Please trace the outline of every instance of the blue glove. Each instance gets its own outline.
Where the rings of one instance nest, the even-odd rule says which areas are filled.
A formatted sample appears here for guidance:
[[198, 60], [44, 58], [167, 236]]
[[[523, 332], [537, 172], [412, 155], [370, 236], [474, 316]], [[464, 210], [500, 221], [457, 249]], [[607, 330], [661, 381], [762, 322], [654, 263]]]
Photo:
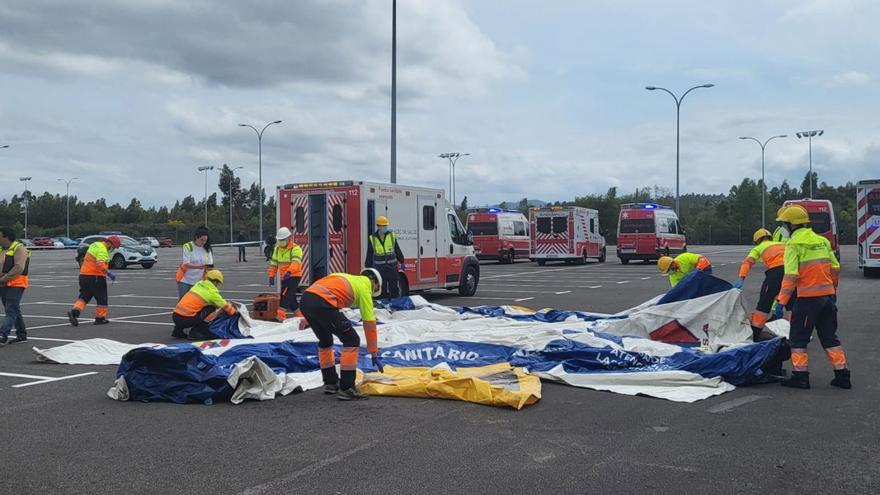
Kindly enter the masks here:
[[275, 278], [273, 277], [269, 277], [268, 281], [268, 285], [271, 287], [274, 287], [275, 285]]
[[774, 316], [778, 319], [782, 319], [784, 316], [785, 306], [777, 302], [777, 304], [774, 310]]
[[291, 278], [291, 274], [289, 272], [285, 272], [285, 274], [283, 276], [283, 281], [286, 281]]
[[107, 272], [107, 278], [111, 279], [110, 280], [115, 282], [116, 278], [116, 276], [115, 274], [111, 272]]
[[744, 281], [743, 279], [738, 279], [732, 284], [734, 288], [741, 289], [742, 289]]
[[380, 373], [384, 373], [384, 367], [380, 360], [379, 359], [378, 355], [374, 354], [373, 356], [372, 354], [372, 364], [378, 369]]

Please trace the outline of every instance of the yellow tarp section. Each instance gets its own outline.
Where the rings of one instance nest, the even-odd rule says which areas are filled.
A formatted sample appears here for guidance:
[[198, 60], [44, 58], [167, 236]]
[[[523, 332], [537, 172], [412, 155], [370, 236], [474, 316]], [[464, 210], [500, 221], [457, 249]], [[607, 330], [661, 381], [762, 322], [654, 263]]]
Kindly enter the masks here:
[[541, 384], [538, 377], [527, 373], [521, 368], [514, 368], [507, 364], [490, 365], [492, 366], [459, 368], [455, 372], [445, 367], [401, 367], [385, 366], [385, 373], [364, 373], [358, 387], [363, 392], [370, 395], [451, 399], [495, 406], [509, 406], [518, 409], [535, 403], [541, 398]]

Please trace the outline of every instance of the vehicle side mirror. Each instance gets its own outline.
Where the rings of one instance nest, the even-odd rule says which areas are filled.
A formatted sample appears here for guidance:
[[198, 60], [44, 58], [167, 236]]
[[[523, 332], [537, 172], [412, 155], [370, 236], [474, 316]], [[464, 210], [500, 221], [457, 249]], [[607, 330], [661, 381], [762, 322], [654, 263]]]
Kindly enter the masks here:
[[467, 235], [467, 244], [469, 245], [473, 245], [473, 232], [468, 232]]

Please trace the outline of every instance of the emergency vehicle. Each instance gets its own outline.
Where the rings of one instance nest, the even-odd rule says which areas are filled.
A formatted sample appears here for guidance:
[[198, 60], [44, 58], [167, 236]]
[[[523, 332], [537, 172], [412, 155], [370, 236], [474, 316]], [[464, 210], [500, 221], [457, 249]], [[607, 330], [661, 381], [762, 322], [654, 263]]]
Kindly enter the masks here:
[[530, 240], [528, 229], [529, 220], [519, 210], [504, 210], [497, 208], [479, 208], [468, 210], [467, 221], [467, 230], [472, 237], [477, 258], [481, 260], [497, 260], [502, 263], [512, 263], [517, 259], [528, 259]]
[[588, 258], [595, 258], [602, 262], [606, 260], [606, 242], [599, 225], [598, 211], [580, 207], [543, 207], [530, 210], [529, 226], [530, 238], [530, 248], [529, 257], [543, 267], [547, 261], [557, 260], [571, 263], [584, 264]]
[[442, 190], [400, 185], [348, 180], [350, 181], [287, 184], [276, 188], [277, 227], [288, 227], [293, 234], [294, 241], [303, 248], [303, 275], [301, 283], [307, 285], [329, 273], [338, 272], [358, 273], [363, 269], [367, 249], [368, 235], [375, 230], [375, 219], [382, 215], [388, 217], [390, 226], [405, 257], [405, 270], [399, 273], [400, 293], [405, 296], [408, 292], [439, 288], [457, 289], [462, 296], [471, 296], [476, 292], [480, 271], [471, 241], [449, 202], [445, 198]]
[[685, 233], [675, 212], [672, 208], [652, 203], [631, 203], [622, 205], [619, 215], [617, 244], [617, 254], [622, 264], [627, 264], [632, 260], [656, 260], [663, 256], [676, 255], [687, 251], [687, 241]]
[[880, 276], [880, 179], [860, 181], [857, 185], [856, 190], [857, 224], [858, 263], [865, 277]]
[[810, 220], [810, 226], [814, 232], [828, 239], [838, 260], [840, 259], [838, 228], [831, 201], [819, 199], [803, 199], [799, 200], [789, 200], [784, 202], [784, 206], [799, 205], [803, 207], [808, 213]]

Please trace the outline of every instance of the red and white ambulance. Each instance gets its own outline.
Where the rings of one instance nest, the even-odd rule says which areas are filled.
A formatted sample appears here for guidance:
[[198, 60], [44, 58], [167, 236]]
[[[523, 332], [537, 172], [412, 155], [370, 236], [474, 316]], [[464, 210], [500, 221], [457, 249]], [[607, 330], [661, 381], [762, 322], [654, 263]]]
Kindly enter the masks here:
[[505, 210], [497, 208], [479, 208], [468, 210], [466, 229], [472, 237], [477, 258], [481, 260], [497, 260], [501, 263], [512, 263], [517, 259], [529, 259], [529, 252], [530, 238], [528, 232], [528, 220], [519, 210]]
[[865, 277], [880, 276], [880, 179], [860, 181], [857, 185], [856, 190], [857, 224], [858, 262]]
[[442, 190], [362, 181], [338, 181], [331, 182], [287, 184], [277, 188], [277, 227], [290, 227], [296, 243], [304, 250], [302, 283], [307, 284], [329, 273], [338, 272], [358, 273], [363, 269], [367, 248], [368, 236], [375, 227], [375, 219], [381, 215], [387, 216], [405, 258], [405, 270], [399, 273], [401, 294], [436, 288], [457, 289], [462, 296], [475, 294], [479, 280], [480, 269], [471, 241], [449, 202], [445, 198]]
[[784, 206], [799, 205], [803, 207], [808, 213], [810, 220], [810, 226], [814, 232], [825, 237], [831, 242], [832, 248], [839, 261], [840, 257], [838, 229], [831, 200], [814, 199], [802, 199], [800, 200], [789, 200], [784, 202]]
[[621, 205], [619, 217], [617, 243], [617, 254], [622, 264], [627, 264], [632, 260], [655, 260], [663, 256], [680, 254], [687, 250], [687, 240], [683, 229], [675, 212], [672, 208], [652, 203], [631, 203]]
[[530, 211], [530, 258], [543, 267], [547, 261], [564, 261], [568, 263], [584, 264], [588, 258], [595, 258], [602, 262], [606, 260], [606, 244], [604, 236], [600, 229], [598, 211], [580, 207], [568, 206], [566, 207], [549, 207], [535, 208]]

